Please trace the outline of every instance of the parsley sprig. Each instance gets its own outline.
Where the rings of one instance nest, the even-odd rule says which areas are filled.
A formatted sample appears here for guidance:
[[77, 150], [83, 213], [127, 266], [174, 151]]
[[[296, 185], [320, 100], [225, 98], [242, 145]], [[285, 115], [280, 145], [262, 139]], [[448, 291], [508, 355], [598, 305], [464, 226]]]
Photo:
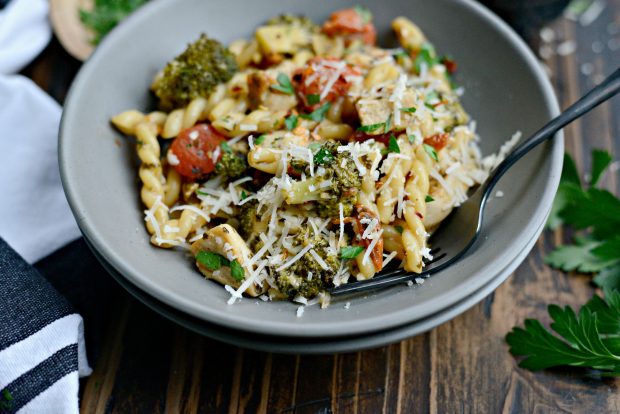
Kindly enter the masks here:
[[[605, 271], [604, 275], [620, 273], [620, 200], [611, 193], [597, 186], [606, 168], [610, 165], [612, 158], [606, 151], [594, 150], [592, 154], [592, 164], [591, 177], [589, 186], [583, 186], [574, 162], [569, 155], [565, 156], [560, 186], [547, 224], [549, 228], [554, 229], [561, 225], [568, 225], [578, 231], [573, 244], [560, 246], [550, 253], [545, 260], [550, 266], [566, 271], [577, 271], [587, 273]], [[610, 285], [604, 284], [600, 287], [620, 289], [620, 284]], [[595, 282], [602, 282], [608, 278], [595, 278]]]
[[94, 36], [91, 40], [92, 44], [97, 45], [114, 27], [135, 10], [144, 4], [148, 0], [95, 0], [92, 10], [79, 9], [79, 16], [82, 23], [93, 32]]
[[563, 225], [570, 226], [577, 231], [573, 244], [558, 247], [546, 257], [545, 262], [553, 267], [566, 271], [576, 271], [594, 274], [593, 282], [604, 291], [604, 299], [596, 295], [576, 313], [572, 308], [549, 305], [548, 311], [552, 321], [549, 331], [538, 320], [526, 319], [524, 328], [516, 327], [506, 336], [512, 354], [525, 357], [519, 365], [532, 371], [559, 366], [573, 366], [599, 370], [603, 376], [620, 376], [620, 200], [607, 191], [596, 186], [613, 158], [605, 151], [594, 150], [592, 156], [592, 167], [589, 186], [583, 184], [572, 158], [566, 154], [560, 184], [547, 225], [551, 230]]
[[525, 356], [519, 366], [535, 371], [547, 368], [565, 365], [577, 367], [584, 367], [600, 370], [604, 376], [620, 376], [620, 294], [616, 291], [606, 291], [605, 300], [596, 295], [576, 313], [568, 306], [562, 308], [557, 305], [549, 305], [548, 312], [553, 321], [550, 326], [557, 336], [550, 332], [538, 320], [530, 319], [525, 320], [525, 329], [516, 327], [507, 335], [506, 340], [510, 346], [510, 350], [514, 355]]

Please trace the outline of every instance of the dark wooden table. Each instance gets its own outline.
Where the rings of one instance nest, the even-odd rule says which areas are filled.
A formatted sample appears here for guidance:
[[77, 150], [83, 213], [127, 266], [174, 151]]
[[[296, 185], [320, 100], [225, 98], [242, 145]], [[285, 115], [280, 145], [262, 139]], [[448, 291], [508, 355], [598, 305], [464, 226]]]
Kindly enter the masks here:
[[[534, 317], [547, 321], [546, 304], [553, 303], [580, 306], [594, 293], [587, 276], [559, 273], [543, 264], [542, 259], [554, 246], [568, 240], [568, 234], [559, 231], [544, 233], [530, 254], [514, 275], [492, 294], [464, 314], [425, 334], [386, 347], [354, 353], [323, 356], [278, 355], [241, 349], [199, 336], [161, 317], [131, 297], [97, 266], [84, 243], [79, 240], [37, 265], [84, 315], [88, 352], [95, 373], [82, 381], [81, 406], [85, 413], [124, 412], [334, 413], [489, 412], [620, 412], [619, 381], [587, 379], [575, 370], [556, 370], [534, 373], [518, 368], [517, 362], [508, 352], [504, 337], [514, 324], [522, 324], [523, 318]], [[554, 54], [544, 59], [563, 108], [616, 68], [620, 62], [620, 0], [607, 0], [603, 14], [588, 27], [561, 17], [551, 25], [558, 37], [552, 48], [565, 41], [576, 42], [576, 52], [565, 55]], [[580, 171], [588, 171], [591, 148], [604, 148], [620, 156], [620, 99], [616, 98], [566, 129], [567, 150], [575, 157]], [[23, 71], [61, 103], [79, 66], [54, 40], [38, 59]], [[618, 174], [607, 174], [602, 184], [617, 193], [620, 189]], [[79, 278], [64, 277], [71, 272]]]

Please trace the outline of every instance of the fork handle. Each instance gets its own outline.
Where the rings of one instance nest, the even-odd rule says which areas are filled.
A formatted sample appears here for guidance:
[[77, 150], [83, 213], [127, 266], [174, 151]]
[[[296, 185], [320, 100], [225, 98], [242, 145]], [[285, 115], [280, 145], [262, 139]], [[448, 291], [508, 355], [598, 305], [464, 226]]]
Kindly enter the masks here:
[[518, 145], [515, 150], [510, 153], [490, 175], [483, 185], [484, 193], [484, 199], [486, 199], [497, 182], [511, 166], [536, 146], [553, 137], [562, 128], [576, 119], [580, 117], [616, 94], [620, 91], [620, 67], [601, 83], [595, 87], [565, 110], [561, 114], [554, 118], [525, 141]]

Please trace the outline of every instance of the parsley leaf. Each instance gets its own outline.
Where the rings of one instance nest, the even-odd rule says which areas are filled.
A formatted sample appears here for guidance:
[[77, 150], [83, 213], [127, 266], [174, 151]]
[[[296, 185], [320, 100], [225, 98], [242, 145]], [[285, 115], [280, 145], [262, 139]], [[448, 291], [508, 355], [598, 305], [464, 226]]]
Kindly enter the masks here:
[[598, 286], [605, 290], [616, 290], [620, 291], [620, 264], [619, 264], [601, 270], [593, 279], [593, 282]]
[[381, 123], [380, 123], [365, 125], [360, 126], [357, 130], [363, 132], [371, 132], [383, 127], [385, 128], [385, 122]]
[[534, 371], [547, 368], [564, 365], [580, 367], [587, 367], [603, 371], [603, 375], [620, 376], [620, 347], [618, 343], [620, 312], [620, 295], [617, 291], [607, 292], [605, 301], [596, 295], [588, 304], [583, 306], [577, 314], [568, 306], [564, 308], [554, 305], [548, 306], [548, 312], [553, 321], [550, 327], [557, 335], [549, 331], [537, 320], [529, 319], [525, 321], [524, 328], [516, 327], [505, 337], [513, 355], [526, 357], [518, 365]]
[[223, 266], [229, 266], [230, 262], [226, 258], [219, 254], [203, 250], [198, 253], [195, 258], [199, 263], [203, 265], [208, 269], [212, 271], [220, 269]]
[[241, 200], [244, 200], [248, 197], [246, 192], [244, 191], [246, 190], [242, 190], [240, 196]]
[[357, 4], [354, 8], [354, 9], [361, 19], [363, 24], [371, 23], [372, 19], [372, 13], [366, 8], [362, 6], [358, 5]]
[[225, 141], [221, 143], [220, 146], [222, 150], [223, 151], [227, 153], [232, 153], [233, 151], [229, 144]]
[[283, 73], [279, 73], [276, 79], [279, 84], [271, 85], [271, 89], [273, 89], [286, 94], [293, 95], [295, 91], [293, 86], [288, 76]]
[[394, 226], [395, 230], [399, 233], [402, 234], [404, 230], [403, 226], [399, 225], [395, 225], [397, 226]]
[[313, 158], [313, 162], [318, 165], [321, 165], [329, 162], [334, 160], [334, 156], [333, 155], [327, 148], [323, 147], [322, 146], [314, 156]]
[[410, 107], [406, 108], [400, 108], [401, 111], [409, 113], [415, 113], [417, 109], [415, 108], [417, 107]]
[[606, 168], [611, 164], [612, 158], [610, 154], [606, 151], [598, 150], [594, 150], [592, 153], [592, 164], [591, 181], [590, 185], [594, 186], [597, 184]]
[[340, 253], [340, 258], [343, 259], [353, 259], [359, 255], [360, 253], [364, 251], [364, 248], [360, 246], [346, 246], [341, 248]]
[[293, 114], [292, 113], [289, 117], [285, 118], [285, 125], [287, 129], [288, 130], [292, 130], [296, 128], [298, 123], [298, 116]]
[[306, 94], [306, 99], [309, 105], [314, 105], [320, 102], [320, 95], [316, 94], [308, 94], [307, 96]]
[[235, 280], [240, 281], [244, 279], [245, 275], [245, 273], [243, 268], [237, 260], [238, 259], [234, 259], [234, 260], [230, 262], [231, 275]]
[[396, 139], [394, 135], [390, 135], [388, 143], [388, 151], [394, 153], [400, 153], [400, 148]]
[[385, 123], [384, 124], [384, 133], [387, 133], [391, 128], [391, 124], [392, 114], [390, 113]]
[[331, 106], [332, 105], [328, 102], [323, 105], [311, 113], [309, 114], [301, 114], [300, 117], [318, 122], [322, 121], [324, 119], [325, 115]]
[[425, 198], [425, 202], [433, 202], [434, 200], [434, 198], [432, 196], [428, 195], [426, 195]]
[[575, 270], [584, 273], [597, 272], [616, 263], [620, 259], [612, 260], [601, 258], [592, 252], [600, 244], [591, 240], [579, 240], [579, 243], [575, 245], [568, 245], [560, 246], [545, 257], [545, 262], [553, 267], [566, 271], [571, 271]]
[[421, 49], [418, 53], [414, 61], [414, 66], [417, 73], [421, 73], [421, 68], [423, 64], [429, 69], [436, 64], [439, 63], [434, 47], [429, 43], [427, 42], [423, 44]]
[[436, 161], [439, 161], [437, 152], [434, 147], [431, 146], [427, 144], [423, 144], [423, 147], [424, 149], [431, 158]]
[[263, 142], [266, 137], [264, 134], [262, 135], [261, 135], [254, 140], [254, 144], [259, 145]]

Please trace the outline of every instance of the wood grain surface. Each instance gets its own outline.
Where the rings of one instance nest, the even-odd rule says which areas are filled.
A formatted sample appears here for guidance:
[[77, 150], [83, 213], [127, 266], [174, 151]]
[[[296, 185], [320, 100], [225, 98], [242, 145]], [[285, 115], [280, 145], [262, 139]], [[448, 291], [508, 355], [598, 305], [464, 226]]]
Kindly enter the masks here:
[[[81, 383], [81, 408], [84, 413], [355, 413], [467, 413], [620, 412], [619, 381], [587, 379], [579, 371], [558, 369], [535, 373], [518, 368], [504, 341], [505, 333], [525, 318], [532, 317], [548, 322], [546, 307], [547, 303], [580, 306], [594, 293], [587, 276], [557, 272], [544, 265], [542, 259], [553, 247], [569, 239], [570, 234], [559, 231], [544, 233], [518, 271], [492, 294], [467, 312], [427, 333], [386, 347], [354, 353], [323, 356], [278, 355], [241, 349], [199, 336], [159, 316], [131, 297], [92, 262], [92, 255], [80, 240], [57, 254], [73, 262], [90, 291], [71, 294], [77, 288], [69, 281], [55, 276], [53, 283], [70, 297], [84, 316], [89, 357], [95, 372]], [[551, 25], [559, 39], [552, 43], [552, 50], [565, 41], [576, 42], [576, 52], [563, 56], [554, 53], [545, 60], [562, 107], [566, 107], [620, 64], [620, 0], [607, 0], [603, 14], [588, 27], [561, 17]], [[616, 98], [565, 129], [567, 150], [574, 156], [581, 171], [588, 171], [591, 148], [603, 148], [620, 157], [620, 99]], [[61, 103], [79, 66], [54, 39], [40, 57], [23, 71]], [[60, 274], [59, 263], [51, 258], [37, 265], [46, 274]], [[618, 173], [604, 176], [603, 185], [618, 194], [620, 183]]]

